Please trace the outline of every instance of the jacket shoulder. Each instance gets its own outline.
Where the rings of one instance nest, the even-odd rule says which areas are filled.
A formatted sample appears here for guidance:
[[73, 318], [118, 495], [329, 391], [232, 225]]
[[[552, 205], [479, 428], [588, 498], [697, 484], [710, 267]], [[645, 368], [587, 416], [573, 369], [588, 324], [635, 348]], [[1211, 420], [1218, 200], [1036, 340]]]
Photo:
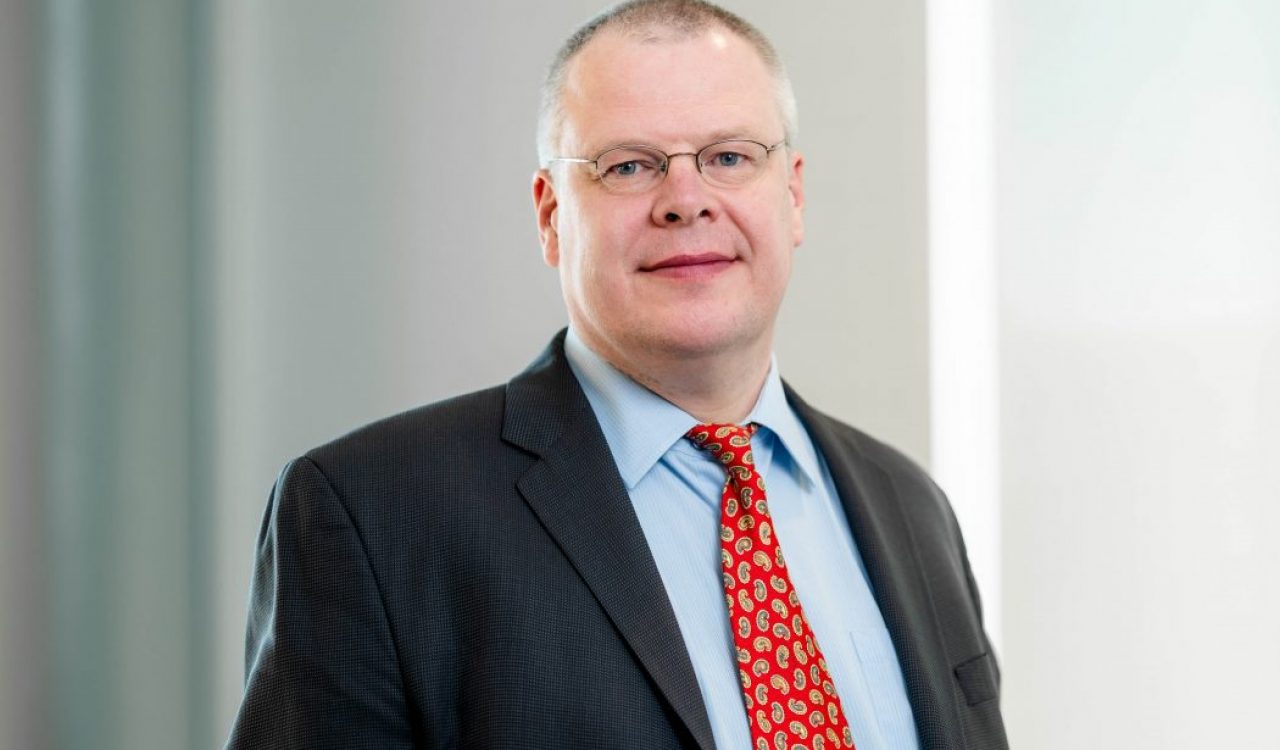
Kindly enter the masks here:
[[309, 451], [304, 455], [334, 484], [357, 478], [393, 477], [397, 474], [432, 465], [447, 465], [502, 450], [501, 431], [505, 398], [505, 385], [490, 388], [421, 406], [369, 423]]
[[903, 509], [915, 523], [936, 527], [958, 541], [960, 533], [954, 512], [946, 495], [926, 470], [915, 460], [899, 449], [861, 430], [805, 405], [802, 410], [814, 436], [824, 451], [833, 451], [839, 454], [826, 456], [829, 463], [834, 459], [849, 459], [856, 465], [872, 467], [886, 477]]
[[906, 483], [914, 487], [932, 492], [941, 492], [928, 473], [918, 462], [899, 449], [859, 429], [817, 410], [809, 409], [807, 417], [811, 422], [820, 422], [830, 435], [844, 448], [862, 456], [885, 472], [897, 483]]

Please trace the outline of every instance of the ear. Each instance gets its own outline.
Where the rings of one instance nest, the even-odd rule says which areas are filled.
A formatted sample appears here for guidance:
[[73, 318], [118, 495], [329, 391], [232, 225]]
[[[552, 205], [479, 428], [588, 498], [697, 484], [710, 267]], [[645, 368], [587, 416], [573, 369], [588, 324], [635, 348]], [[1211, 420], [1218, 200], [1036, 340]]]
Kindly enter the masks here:
[[802, 243], [804, 236], [804, 224], [803, 217], [804, 199], [803, 170], [804, 162], [802, 154], [792, 151], [788, 171], [788, 188], [791, 201], [793, 236], [793, 247], [797, 247]]
[[558, 232], [557, 234], [558, 201], [550, 173], [547, 169], [540, 169], [533, 175], [532, 192], [540, 243], [542, 247], [544, 261], [548, 266], [557, 267], [559, 260]]

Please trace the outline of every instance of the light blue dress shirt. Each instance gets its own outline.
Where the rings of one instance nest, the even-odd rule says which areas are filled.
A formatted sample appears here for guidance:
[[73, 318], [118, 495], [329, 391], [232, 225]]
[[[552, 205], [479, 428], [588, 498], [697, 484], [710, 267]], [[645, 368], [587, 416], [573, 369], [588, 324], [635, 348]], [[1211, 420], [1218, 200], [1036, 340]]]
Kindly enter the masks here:
[[[630, 379], [591, 351], [571, 329], [565, 343], [566, 356], [596, 415], [632, 501], [672, 605], [706, 705], [716, 745], [721, 750], [745, 750], [752, 745], [722, 588], [719, 545], [720, 496], [726, 477], [719, 463], [682, 437], [698, 420]], [[757, 403], [746, 421], [761, 425], [752, 442], [754, 461], [765, 479], [773, 525], [806, 616], [831, 673], [859, 750], [917, 750], [918, 740], [900, 666], [829, 473], [798, 417], [787, 403], [774, 360]]]

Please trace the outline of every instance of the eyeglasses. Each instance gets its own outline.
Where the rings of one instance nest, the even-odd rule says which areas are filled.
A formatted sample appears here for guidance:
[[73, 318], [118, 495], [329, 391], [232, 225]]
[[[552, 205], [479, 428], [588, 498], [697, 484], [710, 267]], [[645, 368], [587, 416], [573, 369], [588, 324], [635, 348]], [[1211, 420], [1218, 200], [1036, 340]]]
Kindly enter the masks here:
[[742, 186], [755, 180], [765, 171], [770, 153], [787, 144], [786, 139], [772, 146], [749, 140], [735, 139], [713, 143], [696, 152], [665, 153], [653, 147], [641, 145], [627, 145], [610, 148], [592, 159], [572, 157], [555, 157], [548, 161], [587, 164], [594, 165], [594, 176], [609, 192], [631, 194], [645, 192], [660, 184], [668, 172], [671, 160], [678, 156], [693, 156], [699, 172], [708, 183], [715, 186], [732, 188]]

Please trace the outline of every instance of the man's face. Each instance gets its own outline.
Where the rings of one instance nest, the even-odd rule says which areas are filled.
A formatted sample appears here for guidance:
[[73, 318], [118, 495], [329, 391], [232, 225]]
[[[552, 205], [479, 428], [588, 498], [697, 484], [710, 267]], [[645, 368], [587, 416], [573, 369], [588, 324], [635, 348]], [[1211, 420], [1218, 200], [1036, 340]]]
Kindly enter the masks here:
[[[781, 147], [770, 155], [762, 177], [748, 184], [731, 188], [713, 186], [704, 181], [691, 157], [675, 157], [663, 182], [641, 194], [611, 194], [596, 179], [591, 165], [558, 162], [534, 176], [534, 194], [545, 261], [559, 269], [563, 294], [571, 321], [587, 343], [615, 364], [719, 354], [733, 350], [767, 354], [771, 346], [773, 325], [790, 273], [792, 253], [802, 240], [802, 159], [797, 153]], [[644, 43], [607, 30], [592, 40], [569, 66], [563, 100], [565, 120], [557, 155], [590, 158], [615, 145], [650, 145], [668, 153], [697, 151], [716, 141], [740, 137], [770, 146], [784, 139], [784, 128], [769, 71], [752, 47], [735, 35], [715, 28], [691, 39]]]

